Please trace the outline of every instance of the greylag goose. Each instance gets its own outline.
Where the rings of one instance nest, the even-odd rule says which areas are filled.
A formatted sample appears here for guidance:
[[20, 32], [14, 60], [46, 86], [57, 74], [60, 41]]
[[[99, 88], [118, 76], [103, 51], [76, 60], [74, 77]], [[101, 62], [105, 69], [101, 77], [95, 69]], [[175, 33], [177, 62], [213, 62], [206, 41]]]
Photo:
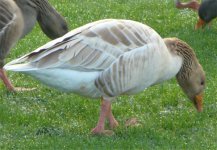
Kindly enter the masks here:
[[146, 88], [164, 81], [176, 76], [178, 83], [188, 97], [196, 107], [198, 111], [202, 111], [202, 97], [205, 86], [205, 74], [202, 67], [199, 63], [193, 50], [188, 44], [176, 38], [169, 38], [163, 39], [150, 27], [141, 23], [129, 20], [124, 20], [106, 19], [87, 24], [72, 31], [61, 37], [50, 42], [30, 53], [12, 61], [3, 67], [7, 70], [21, 72], [32, 76], [49, 86], [53, 87], [65, 92], [72, 92], [84, 96], [95, 98], [102, 98], [100, 117], [96, 126], [92, 131], [93, 134], [102, 134], [107, 133], [104, 127], [105, 119], [109, 119], [110, 127], [115, 128], [118, 124], [113, 115], [111, 109], [111, 100], [118, 96], [126, 94], [127, 95], [135, 94], [142, 91]]
[[1, 0], [0, 3], [0, 77], [3, 81], [8, 90], [14, 91], [14, 87], [13, 86], [7, 77], [5, 72], [2, 68], [4, 64], [5, 58], [8, 54], [10, 50], [15, 44], [19, 39], [23, 37], [31, 31], [37, 21], [45, 34], [52, 39], [59, 37], [65, 34], [68, 30], [66, 22], [62, 16], [49, 4], [47, 0]]

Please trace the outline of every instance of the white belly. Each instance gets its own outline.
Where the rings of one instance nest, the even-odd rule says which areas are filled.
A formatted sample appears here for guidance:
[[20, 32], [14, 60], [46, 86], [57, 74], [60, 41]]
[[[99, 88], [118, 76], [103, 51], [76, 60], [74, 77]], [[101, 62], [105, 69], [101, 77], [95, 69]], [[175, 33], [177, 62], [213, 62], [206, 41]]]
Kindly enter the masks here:
[[96, 88], [94, 83], [97, 76], [98, 76], [99, 72], [82, 72], [64, 69], [44, 69], [40, 70], [37, 70], [29, 72], [23, 72], [29, 74], [34, 77], [38, 79], [38, 80], [47, 85], [55, 88], [65, 92], [72, 92], [76, 93], [80, 95], [96, 98], [101, 96], [101, 95], [97, 88]]

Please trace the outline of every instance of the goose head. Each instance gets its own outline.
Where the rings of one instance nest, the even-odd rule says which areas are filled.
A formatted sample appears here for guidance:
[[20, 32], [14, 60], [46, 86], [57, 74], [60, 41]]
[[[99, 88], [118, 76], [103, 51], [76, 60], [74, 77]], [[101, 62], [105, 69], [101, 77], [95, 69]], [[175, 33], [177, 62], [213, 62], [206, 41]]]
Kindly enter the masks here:
[[164, 41], [167, 47], [170, 51], [172, 55], [177, 55], [181, 57], [183, 61], [181, 69], [179, 71], [176, 76], [178, 82], [184, 92], [193, 103], [199, 112], [203, 111], [202, 110], [203, 99], [203, 95], [205, 87], [205, 72], [204, 72], [202, 67], [199, 63], [193, 50], [187, 43], [176, 38], [165, 38]]
[[62, 36], [68, 32], [68, 29], [67, 24], [64, 18], [49, 4], [47, 0], [31, 0], [36, 2], [38, 6], [37, 8], [38, 10], [38, 14], [37, 19], [40, 26], [43, 31], [49, 38], [54, 39]]

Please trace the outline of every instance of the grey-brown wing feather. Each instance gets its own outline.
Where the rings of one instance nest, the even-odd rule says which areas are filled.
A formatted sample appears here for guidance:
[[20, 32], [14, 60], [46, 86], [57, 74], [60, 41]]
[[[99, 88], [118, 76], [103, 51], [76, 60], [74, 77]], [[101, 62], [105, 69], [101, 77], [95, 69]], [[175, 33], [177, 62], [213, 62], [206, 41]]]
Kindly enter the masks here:
[[148, 27], [132, 21], [116, 20], [108, 19], [110, 20], [103, 20], [88, 24], [77, 29], [76, 29], [64, 36], [47, 44], [27, 55], [15, 62], [21, 63], [23, 61], [27, 62], [36, 69], [49, 68], [62, 68], [83, 71], [88, 71], [105, 70], [119, 58], [123, 54], [127, 52], [131, 51], [144, 45], [151, 42], [150, 38], [146, 38], [154, 31]]
[[56, 40], [50, 42], [29, 54], [25, 55], [21, 59], [26, 62], [31, 63], [31, 65], [39, 69], [44, 68], [56, 68], [54, 67], [62, 68], [66, 68], [70, 69], [87, 71], [102, 70], [110, 66], [113, 61], [119, 57], [124, 51], [104, 41], [105, 40], [99, 41], [102, 38], [96, 34], [91, 38], [86, 35], [90, 33], [88, 32], [90, 28], [102, 22], [106, 22], [110, 20], [106, 20], [102, 21], [98, 21], [81, 27]]
[[133, 92], [141, 84], [143, 76], [144, 77], [145, 77], [146, 67], [152, 64], [150, 64], [149, 60], [155, 51], [154, 47], [152, 46], [146, 45], [138, 49], [125, 53], [118, 58], [116, 62], [112, 64], [109, 68], [102, 72], [96, 80], [95, 83], [96, 87], [107, 96], [112, 97], [114, 97], [121, 94]]

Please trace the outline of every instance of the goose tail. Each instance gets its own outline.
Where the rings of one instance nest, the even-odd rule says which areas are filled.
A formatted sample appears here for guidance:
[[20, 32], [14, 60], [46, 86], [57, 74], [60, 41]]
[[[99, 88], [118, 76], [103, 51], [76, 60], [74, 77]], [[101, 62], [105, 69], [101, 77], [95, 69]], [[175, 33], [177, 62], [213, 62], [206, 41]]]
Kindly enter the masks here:
[[25, 59], [26, 61], [26, 57], [22, 57], [17, 59], [16, 59], [6, 64], [3, 68], [6, 70], [18, 72], [25, 72], [33, 70], [37, 70], [36, 69], [31, 62], [26, 62]]

